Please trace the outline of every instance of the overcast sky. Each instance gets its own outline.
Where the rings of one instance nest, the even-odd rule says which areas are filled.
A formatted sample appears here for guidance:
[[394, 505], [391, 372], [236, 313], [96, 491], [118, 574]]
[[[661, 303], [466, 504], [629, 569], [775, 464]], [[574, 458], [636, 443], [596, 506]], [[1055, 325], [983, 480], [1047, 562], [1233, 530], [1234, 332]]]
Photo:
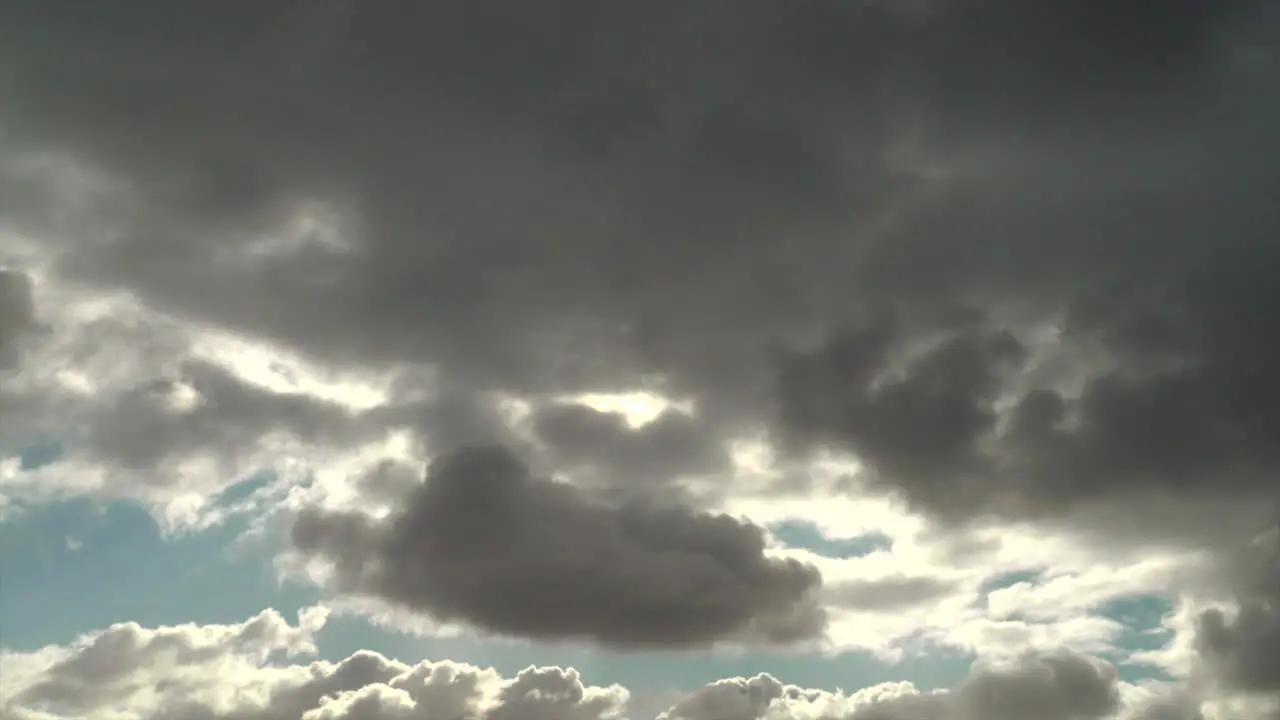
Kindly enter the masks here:
[[708, 0], [588, 1], [12, 0], [0, 5], [0, 713], [5, 720], [542, 720], [1272, 720], [1280, 716], [1280, 175], [1280, 8], [1269, 0]]

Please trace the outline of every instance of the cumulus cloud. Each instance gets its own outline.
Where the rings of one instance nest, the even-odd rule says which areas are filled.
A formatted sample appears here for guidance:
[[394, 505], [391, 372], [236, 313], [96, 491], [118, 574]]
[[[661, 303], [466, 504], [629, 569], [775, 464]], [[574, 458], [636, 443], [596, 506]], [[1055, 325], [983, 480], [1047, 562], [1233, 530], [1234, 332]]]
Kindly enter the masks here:
[[1216, 680], [1231, 688], [1253, 693], [1266, 693], [1280, 699], [1280, 623], [1280, 533], [1278, 528], [1273, 530], [1241, 556], [1233, 574], [1235, 579], [1235, 604], [1225, 609], [1216, 606], [1205, 610], [1196, 616], [1194, 632], [1196, 649]]
[[[141, 628], [133, 624], [116, 625], [87, 636], [71, 646], [4, 654], [4, 713], [19, 719], [88, 717], [139, 720], [180, 717], [196, 720], [382, 720], [420, 718], [469, 718], [477, 720], [551, 719], [594, 720], [637, 718], [636, 698], [622, 686], [591, 686], [572, 668], [530, 667], [507, 679], [492, 670], [448, 661], [401, 662], [364, 650], [338, 661], [302, 662], [297, 655], [312, 650], [310, 638], [324, 623], [324, 612], [310, 609], [293, 627], [272, 610], [237, 625]], [[788, 685], [767, 674], [721, 679], [683, 696], [656, 716], [662, 720], [908, 720], [1029, 719], [1192, 718], [1191, 714], [1170, 714], [1178, 706], [1174, 699], [1120, 683], [1109, 664], [1067, 651], [1029, 654], [1000, 663], [976, 663], [966, 680], [953, 689], [921, 692], [908, 683], [888, 683], [845, 693]]]
[[197, 695], [209, 689], [208, 676], [200, 673], [227, 673], [232, 676], [248, 667], [259, 667], [280, 652], [289, 656], [314, 653], [313, 635], [325, 624], [326, 612], [320, 607], [301, 611], [297, 626], [291, 626], [278, 612], [269, 609], [242, 623], [231, 625], [187, 625], [146, 629], [135, 623], [121, 623], [82, 637], [69, 647], [48, 647], [31, 654], [7, 653], [0, 655], [5, 665], [3, 702], [11, 712], [17, 708], [42, 709], [71, 715], [92, 714], [119, 704], [128, 704], [164, 693], [179, 697], [188, 690]]
[[70, 647], [52, 647], [28, 654], [9, 653], [3, 656], [5, 690], [1, 707], [6, 717], [27, 718], [115, 717], [133, 720], [179, 717], [206, 720], [295, 720], [447, 717], [486, 718], [618, 718], [628, 696], [622, 687], [585, 687], [575, 669], [530, 668], [507, 680], [490, 670], [447, 661], [407, 665], [364, 650], [335, 663], [319, 661], [302, 664], [279, 663], [280, 657], [315, 652], [310, 638], [325, 623], [322, 610], [304, 611], [297, 626], [291, 626], [272, 610], [235, 626], [182, 626], [148, 629], [132, 624], [119, 624], [85, 637]]
[[353, 511], [303, 510], [292, 528], [292, 542], [302, 553], [330, 561], [342, 590], [372, 595], [445, 621], [464, 621], [498, 633], [539, 638], [583, 638], [614, 646], [681, 646], [732, 638], [777, 643], [815, 638], [825, 629], [825, 615], [818, 602], [822, 578], [816, 569], [801, 562], [767, 557], [763, 530], [728, 516], [698, 513], [680, 508], [630, 504], [619, 507], [600, 504], [575, 486], [533, 477], [520, 461], [500, 447], [477, 447], [446, 454], [432, 462], [425, 481], [412, 489], [383, 520]]

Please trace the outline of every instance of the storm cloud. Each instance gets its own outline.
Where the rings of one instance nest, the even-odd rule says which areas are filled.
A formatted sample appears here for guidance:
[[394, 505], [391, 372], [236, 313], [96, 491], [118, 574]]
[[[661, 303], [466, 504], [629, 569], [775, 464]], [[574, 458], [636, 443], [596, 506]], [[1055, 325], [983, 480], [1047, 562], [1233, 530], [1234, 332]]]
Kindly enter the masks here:
[[[202, 15], [145, 2], [62, 12], [58, 3], [13, 3], [4, 18], [6, 152], [13, 158], [66, 157], [94, 170], [74, 209], [27, 203], [5, 210], [8, 224], [49, 244], [55, 274], [90, 286], [126, 288], [163, 311], [282, 344], [327, 363], [377, 369], [430, 364], [438, 387], [463, 396], [497, 392], [534, 396], [643, 387], [692, 400], [704, 428], [665, 452], [594, 441], [632, 480], [716, 467], [717, 440], [765, 428], [792, 448], [841, 447], [859, 456], [876, 482], [934, 513], [1036, 515], [1151, 495], [1224, 496], [1252, 503], [1274, 495], [1277, 365], [1275, 166], [1271, 161], [1275, 71], [1249, 51], [1269, 41], [1275, 22], [1254, 2], [1109, 4], [1094, 2], [902, 4], [652, 3], [628, 10], [565, 0], [531, 10], [512, 2], [485, 13], [439, 4], [225, 3]], [[581, 464], [586, 419], [541, 415], [560, 458]], [[36, 197], [51, 175], [15, 169], [8, 180]]]
[[817, 570], [796, 561], [768, 559], [763, 530], [727, 516], [696, 513], [676, 507], [604, 506], [571, 485], [536, 478], [510, 453], [498, 447], [474, 447], [442, 455], [433, 461], [424, 483], [410, 490], [390, 516], [380, 521], [357, 512], [304, 511], [292, 527], [293, 544], [303, 553], [332, 561], [342, 590], [374, 596], [445, 622], [460, 621], [501, 634], [538, 638], [579, 638], [619, 647], [693, 646], [731, 639], [777, 644], [820, 637], [827, 618], [817, 601], [822, 579]]

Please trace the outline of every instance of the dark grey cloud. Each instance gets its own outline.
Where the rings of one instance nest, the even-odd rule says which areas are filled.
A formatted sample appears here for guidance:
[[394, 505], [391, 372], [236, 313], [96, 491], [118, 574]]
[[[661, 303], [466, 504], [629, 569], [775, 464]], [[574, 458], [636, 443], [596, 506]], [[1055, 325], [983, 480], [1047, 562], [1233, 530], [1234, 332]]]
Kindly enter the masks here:
[[616, 507], [602, 505], [574, 486], [536, 478], [509, 452], [496, 447], [476, 447], [442, 455], [432, 462], [425, 483], [413, 489], [384, 521], [356, 512], [303, 511], [292, 528], [293, 543], [304, 553], [333, 561], [342, 590], [370, 595], [443, 621], [464, 622], [499, 634], [539, 638], [579, 638], [619, 647], [700, 645], [727, 638], [778, 644], [816, 637], [825, 629], [825, 616], [817, 601], [822, 579], [816, 569], [792, 560], [766, 558], [763, 530], [727, 516], [635, 504]]
[[[490, 393], [555, 394], [650, 387], [694, 400], [702, 428], [679, 440], [673, 419], [623, 442], [582, 411], [545, 411], [541, 428], [564, 461], [624, 467], [625, 483], [717, 466], [714, 438], [766, 428], [798, 452], [832, 444], [858, 453], [879, 485], [938, 515], [1049, 515], [1154, 495], [1255, 499], [1273, 494], [1277, 395], [1275, 247], [1274, 65], [1241, 61], [1277, 38], [1264, 2], [1103, 3], [1099, 1], [799, 4], [658, 2], [631, 9], [559, 0], [532, 10], [514, 2], [467, 10], [440, 3], [223, 3], [197, 14], [142, 1], [101, 8], [21, 1], [5, 7], [0, 56], [8, 155], [59, 152], [111, 179], [112, 203], [84, 201], [51, 224], [45, 206], [61, 196], [18, 171], [5, 182], [28, 192], [5, 214], [58, 255], [53, 277], [131, 291], [166, 313], [278, 341], [322, 362], [378, 368], [431, 364], [436, 388], [467, 402]], [[252, 246], [305, 201], [323, 203], [339, 217], [346, 244], [320, 243], [315, 229], [266, 254]], [[1025, 330], [1051, 321], [1060, 326], [1055, 366]], [[1062, 368], [1086, 376], [1082, 392], [1064, 391]], [[459, 444], [440, 429], [437, 449]]]
[[158, 378], [123, 392], [96, 410], [101, 416], [85, 418], [86, 436], [74, 442], [115, 466], [131, 470], [152, 470], [162, 465], [166, 459], [207, 451], [228, 464], [234, 464], [242, 453], [275, 432], [285, 432], [303, 441], [338, 446], [354, 445], [361, 436], [372, 437], [377, 426], [360, 418], [359, 414], [302, 394], [281, 393], [254, 386], [216, 364], [191, 360], [182, 363], [170, 377]]
[[34, 329], [36, 322], [31, 278], [21, 271], [0, 269], [0, 372], [17, 369], [19, 358], [19, 342]]
[[1217, 608], [1206, 610], [1197, 617], [1195, 631], [1196, 649], [1214, 679], [1231, 689], [1255, 693], [1270, 693], [1280, 698], [1280, 549], [1278, 529], [1274, 529], [1246, 553], [1242, 553], [1233, 567], [1236, 606], [1229, 613]]
[[783, 426], [792, 437], [821, 442], [826, 438], [851, 448], [884, 483], [909, 487], [911, 498], [932, 507], [946, 507], [958, 500], [970, 504], [965, 481], [990, 483], [990, 468], [982, 452], [982, 442], [992, 436], [999, 418], [994, 406], [1002, 386], [1001, 365], [1015, 366], [1026, 353], [1016, 339], [1007, 333], [986, 333], [979, 329], [949, 339], [908, 363], [903, 377], [885, 377], [890, 368], [894, 328], [880, 324], [843, 333], [817, 352], [799, 354], [784, 360], [779, 383]]
[[0, 454], [7, 455], [20, 452], [31, 442], [39, 437], [40, 430], [44, 429], [55, 400], [43, 393], [36, 383], [29, 380], [24, 371], [30, 367], [29, 355], [33, 344], [40, 341], [46, 330], [37, 312], [35, 301], [35, 284], [30, 274], [20, 269], [6, 268], [0, 263], [0, 430]]
[[618, 476], [632, 481], [628, 491], [639, 494], [662, 490], [665, 483], [687, 476], [716, 475], [732, 471], [733, 467], [722, 439], [698, 418], [676, 410], [666, 410], [640, 428], [629, 428], [622, 413], [602, 412], [581, 404], [555, 403], [537, 409], [530, 421], [534, 435], [550, 451], [552, 467], [584, 470], [604, 477], [604, 485], [615, 484]]
[[1198, 619], [1198, 637], [1202, 654], [1218, 665], [1226, 683], [1251, 692], [1280, 690], [1280, 678], [1275, 669], [1275, 659], [1280, 647], [1280, 620], [1273, 606], [1256, 599], [1244, 601], [1232, 618], [1218, 610], [1208, 611]]

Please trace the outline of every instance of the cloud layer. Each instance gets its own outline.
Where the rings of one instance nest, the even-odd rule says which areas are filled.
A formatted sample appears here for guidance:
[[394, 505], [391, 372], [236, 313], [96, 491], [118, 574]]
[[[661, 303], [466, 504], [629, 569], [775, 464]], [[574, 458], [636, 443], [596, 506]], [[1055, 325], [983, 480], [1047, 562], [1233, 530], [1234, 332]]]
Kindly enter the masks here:
[[[137, 0], [98, 6], [49, 0], [8, 3], [0, 12], [0, 490], [5, 503], [76, 493], [143, 500], [177, 526], [208, 523], [218, 493], [256, 471], [279, 471], [296, 550], [335, 565], [339, 591], [383, 598], [404, 609], [505, 634], [638, 646], [814, 640], [826, 626], [818, 571], [768, 552], [758, 528], [712, 511], [743, 496], [781, 498], [829, 489], [902, 501], [940, 536], [1033, 525], [1126, 553], [1174, 548], [1216, 559], [1184, 589], [1197, 600], [1197, 661], [1222, 692], [1276, 692], [1275, 573], [1236, 562], [1234, 553], [1276, 518], [1280, 424], [1280, 215], [1276, 210], [1280, 16], [1262, 0], [872, 2], [823, 4], [657, 0], [630, 8], [578, 0], [472, 5], [227, 0], [203, 12]], [[904, 575], [897, 581], [854, 579], [822, 596], [865, 611], [902, 610], [946, 593], [945, 583]], [[1018, 717], [983, 690], [1006, 670], [986, 671], [926, 712], [944, 717]], [[1027, 682], [1115, 683], [1064, 654], [1009, 671]], [[367, 714], [417, 708], [416, 693], [388, 683], [343, 701]], [[1112, 713], [1109, 697], [1073, 689], [1026, 696], [1092, 718]], [[30, 472], [14, 457], [43, 439], [65, 448], [57, 475]], [[646, 396], [656, 419], [644, 425], [585, 397]], [[556, 696], [587, 698], [577, 679], [561, 672]], [[826, 483], [814, 464], [836, 458], [848, 476]], [[320, 718], [350, 711], [307, 701]]]
[[[856, 453], [877, 483], [940, 515], [1043, 515], [1164, 495], [1247, 504], [1273, 496], [1275, 336], [1274, 164], [1263, 162], [1276, 112], [1271, 65], [1241, 61], [1275, 25], [1249, 1], [1125, 6], [1063, 0], [1025, 9], [1015, 3], [875, 4], [823, 9], [654, 3], [634, 12], [565, 1], [532, 13], [510, 3], [495, 15], [460, 10], [280, 4], [262, 12], [232, 2], [201, 22], [142, 3], [103, 17], [24, 3], [6, 23], [5, 118], [16, 198], [4, 212], [9, 227], [41, 243], [45, 275], [101, 292], [125, 291], [165, 315], [267, 340], [330, 365], [369, 371], [429, 367], [432, 390], [471, 404], [498, 393], [535, 398], [646, 387], [694, 402], [700, 420], [659, 431], [665, 453], [589, 437], [588, 419], [543, 411], [536, 425], [562, 463], [610, 462], [620, 483], [719, 467], [718, 441], [763, 430], [796, 451], [831, 445]], [[470, 427], [456, 435], [434, 427], [443, 439], [490, 440], [499, 431]], [[281, 419], [305, 435], [312, 421], [292, 414]]]

